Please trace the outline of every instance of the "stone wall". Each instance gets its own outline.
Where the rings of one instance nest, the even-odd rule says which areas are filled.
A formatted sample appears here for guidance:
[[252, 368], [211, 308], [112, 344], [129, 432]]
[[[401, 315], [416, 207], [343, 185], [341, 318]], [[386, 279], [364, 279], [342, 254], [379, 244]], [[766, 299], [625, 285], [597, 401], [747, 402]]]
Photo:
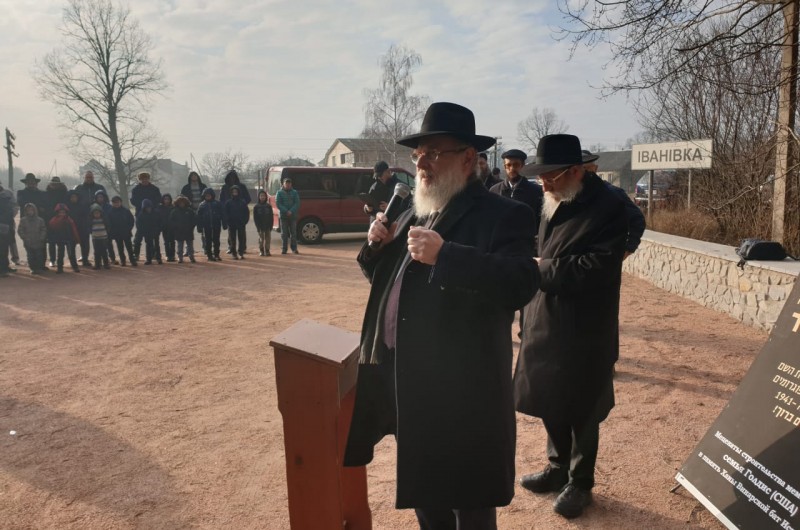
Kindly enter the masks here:
[[644, 235], [639, 249], [623, 263], [623, 271], [649, 281], [659, 287], [719, 311], [729, 314], [747, 324], [766, 330], [772, 329], [800, 271], [800, 263], [789, 259], [780, 262], [750, 261], [742, 269], [736, 266], [739, 260], [733, 247], [699, 241], [647, 230]]

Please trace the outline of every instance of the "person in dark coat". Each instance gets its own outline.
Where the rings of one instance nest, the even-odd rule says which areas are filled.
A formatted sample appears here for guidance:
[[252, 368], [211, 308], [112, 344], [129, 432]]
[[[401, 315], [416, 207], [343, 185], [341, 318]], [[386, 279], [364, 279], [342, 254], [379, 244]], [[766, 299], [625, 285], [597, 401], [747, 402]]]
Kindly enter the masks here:
[[203, 235], [204, 251], [209, 261], [220, 261], [220, 237], [221, 227], [227, 229], [222, 206], [215, 198], [215, 193], [212, 188], [207, 188], [203, 193], [204, 200], [197, 212], [197, 231]]
[[182, 187], [180, 194], [187, 198], [190, 202], [191, 208], [195, 211], [198, 209], [203, 200], [203, 192], [207, 187], [202, 181], [200, 175], [195, 171], [191, 171], [188, 176], [187, 180], [187, 184]]
[[533, 238], [537, 237], [540, 220], [543, 194], [542, 187], [530, 181], [519, 173], [528, 157], [526, 153], [517, 149], [511, 149], [501, 154], [507, 175], [505, 180], [493, 185], [490, 191], [526, 204], [532, 208], [536, 217], [536, 224]]
[[[43, 218], [46, 223], [55, 215], [55, 206], [60, 203], [64, 205], [67, 201], [68, 188], [61, 181], [58, 176], [54, 176], [48, 184], [46, 188], [46, 206]], [[48, 246], [49, 266], [54, 268], [56, 259], [56, 245], [48, 240]]]
[[487, 190], [490, 190], [494, 185], [498, 184], [502, 181], [494, 176], [489, 168], [487, 153], [479, 153], [478, 165], [476, 170], [479, 179]]
[[622, 261], [627, 230], [624, 204], [596, 175], [585, 171], [578, 137], [560, 134], [544, 136], [538, 145], [536, 163], [523, 167], [522, 175], [539, 175], [543, 183], [545, 195], [539, 238], [540, 289], [526, 308], [525, 328], [514, 377], [516, 408], [521, 413], [541, 418], [548, 435], [547, 447], [548, 465], [542, 472], [523, 476], [520, 485], [536, 494], [560, 490], [553, 509], [566, 518], [578, 517], [590, 503], [599, 438], [599, 426], [614, 405], [613, 368], [618, 356], [618, 319]]
[[[224, 203], [224, 218], [228, 228], [228, 237], [231, 244], [231, 252], [233, 259], [244, 259], [245, 241], [245, 232], [246, 226], [250, 219], [250, 211], [248, 206], [240, 196], [240, 188], [237, 184], [230, 187], [230, 199]], [[238, 243], [238, 255], [237, 252], [237, 241]]]
[[83, 183], [78, 185], [73, 189], [80, 194], [83, 203], [87, 205], [87, 210], [95, 201], [95, 194], [101, 190], [106, 193], [106, 190], [104, 186], [95, 182], [93, 171], [86, 171]]
[[126, 267], [126, 259], [125, 252], [127, 249], [128, 257], [132, 266], [137, 266], [137, 260], [135, 259], [132, 244], [132, 231], [135, 225], [135, 218], [128, 208], [123, 207], [122, 197], [114, 196], [111, 200], [111, 208], [108, 214], [109, 234], [109, 247], [116, 243], [121, 265]]
[[163, 240], [166, 257], [168, 262], [175, 262], [175, 240], [174, 235], [169, 224], [169, 217], [174, 208], [173, 202], [171, 194], [163, 194], [160, 203], [156, 208], [156, 212], [159, 218], [161, 233]]
[[70, 215], [70, 211], [67, 205], [59, 203], [54, 207], [55, 215], [48, 223], [48, 239], [56, 244], [56, 259], [57, 273], [63, 273], [64, 254], [66, 250], [73, 271], [77, 273], [80, 272], [76, 256], [75, 247], [80, 240], [80, 236], [77, 224]]
[[274, 212], [272, 206], [269, 202], [267, 192], [262, 190], [258, 195], [258, 200], [253, 209], [253, 219], [259, 235], [259, 256], [270, 256], [271, 237], [274, 221]]
[[[646, 222], [645, 217], [641, 209], [637, 206], [624, 189], [605, 181], [606, 186], [618, 196], [624, 202], [628, 227], [628, 235], [626, 241], [624, 260], [637, 250], [646, 227]], [[595, 160], [584, 164], [584, 168], [590, 173], [597, 174], [598, 166]], [[598, 158], [587, 150], [582, 150], [583, 159], [589, 159], [594, 160]]]
[[17, 205], [26, 205], [30, 203], [34, 204], [37, 208], [37, 215], [43, 219], [47, 216], [47, 195], [45, 191], [38, 189], [38, 183], [41, 181], [32, 173], [27, 173], [21, 182], [25, 185], [25, 188], [17, 191]]
[[[151, 177], [148, 172], [140, 172], [137, 178], [139, 182], [131, 191], [130, 203], [134, 205], [135, 209], [135, 214], [137, 218], [141, 210], [143, 201], [147, 199], [154, 205], [159, 204], [161, 200], [161, 193], [158, 187], [150, 182]], [[143, 236], [139, 234], [138, 228], [135, 236], [133, 245], [134, 249], [134, 255], [138, 261]]]
[[[177, 243], [178, 262], [183, 263], [184, 254], [188, 257], [191, 263], [195, 263], [194, 250], [194, 231], [196, 224], [196, 214], [188, 198], [180, 194], [175, 201], [175, 208], [171, 211], [168, 222], [170, 226], [170, 230], [174, 237]], [[186, 248], [186, 254], [183, 253]]]
[[8, 273], [12, 271], [9, 260], [11, 238], [14, 228], [14, 204], [13, 195], [10, 194], [0, 193], [0, 277], [7, 277]]
[[370, 228], [367, 241], [357, 258], [372, 286], [362, 328], [355, 408], [344, 458], [345, 466], [363, 466], [372, 460], [374, 446], [387, 434], [395, 434], [397, 442], [396, 508], [414, 508], [422, 528], [496, 528], [495, 507], [509, 504], [514, 494], [515, 422], [511, 381], [512, 344], [510, 332], [514, 311], [527, 303], [537, 289], [539, 279], [530, 235], [535, 219], [529, 207], [488, 192], [475, 175], [477, 152], [494, 144], [492, 137], [476, 135], [472, 111], [454, 103], [433, 103], [426, 112], [420, 133], [400, 139], [397, 143], [413, 148], [418, 177], [413, 209], [405, 211], [391, 227], [384, 226], [385, 214], [379, 213]]
[[[231, 197], [231, 187], [235, 185], [239, 188], [240, 199], [243, 200], [246, 205], [250, 205], [251, 198], [246, 186], [241, 183], [237, 171], [233, 169], [226, 174], [224, 180], [224, 184], [221, 186], [220, 191], [219, 202], [224, 206]], [[232, 254], [233, 243], [229, 232], [228, 239], [228, 248], [226, 252], [228, 254]], [[239, 250], [246, 252], [246, 232], [244, 235], [244, 246], [240, 245]]]
[[148, 199], [144, 199], [141, 204], [141, 209], [136, 219], [137, 238], [140, 233], [145, 245], [146, 256], [145, 265], [151, 265], [154, 258], [160, 266], [163, 263], [159, 243], [159, 235], [161, 230], [161, 226], [159, 216], [154, 210], [153, 203]]
[[67, 197], [67, 205], [69, 208], [69, 216], [75, 223], [78, 231], [81, 254], [78, 260], [85, 266], [91, 265], [89, 258], [90, 254], [90, 239], [91, 226], [89, 214], [89, 208], [93, 202], [85, 202], [82, 195], [78, 191], [73, 189], [68, 192]]

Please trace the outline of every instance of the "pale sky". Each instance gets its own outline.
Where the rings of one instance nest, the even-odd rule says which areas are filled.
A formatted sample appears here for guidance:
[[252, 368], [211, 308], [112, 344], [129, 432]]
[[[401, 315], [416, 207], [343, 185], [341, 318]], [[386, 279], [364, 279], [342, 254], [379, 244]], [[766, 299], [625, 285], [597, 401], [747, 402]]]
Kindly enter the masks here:
[[[501, 136], [506, 148], [518, 147], [517, 124], [535, 108], [551, 107], [586, 147], [600, 143], [614, 150], [639, 131], [632, 105], [622, 95], [603, 100], [597, 87], [605, 74], [607, 50], [580, 48], [570, 61], [569, 43], [553, 40], [552, 31], [560, 17], [553, 0], [447, 0], [391, 2], [372, 0], [264, 0], [250, 3], [242, 0], [136, 0], [130, 3], [132, 13], [155, 41], [154, 58], [161, 58], [169, 90], [151, 106], [149, 118], [169, 145], [168, 158], [188, 164], [191, 154], [199, 161], [205, 153], [239, 149], [254, 160], [292, 154], [318, 162], [337, 137], [356, 137], [364, 126], [364, 89], [377, 87], [380, 74], [379, 60], [393, 42], [411, 48], [421, 55], [423, 63], [414, 76], [413, 93], [428, 95], [432, 101], [451, 101], [468, 107], [475, 113], [478, 134]], [[17, 136], [15, 165], [40, 176], [75, 175], [79, 164], [66, 149], [55, 106], [40, 99], [31, 75], [35, 62], [59, 45], [63, 0], [0, 0], [0, 64], [4, 65], [0, 87], [0, 126], [10, 128]], [[6, 167], [4, 150], [0, 167]]]

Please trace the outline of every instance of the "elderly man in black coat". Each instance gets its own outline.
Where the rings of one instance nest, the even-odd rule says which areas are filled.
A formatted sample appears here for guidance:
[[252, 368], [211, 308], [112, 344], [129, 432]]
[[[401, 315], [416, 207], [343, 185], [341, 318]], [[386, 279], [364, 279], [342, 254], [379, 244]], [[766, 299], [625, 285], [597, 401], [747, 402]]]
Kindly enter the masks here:
[[547, 447], [548, 465], [543, 472], [522, 476], [521, 486], [536, 493], [561, 491], [554, 504], [555, 511], [567, 518], [579, 516], [590, 503], [599, 438], [599, 425], [607, 416], [614, 404], [612, 372], [618, 356], [618, 320], [621, 268], [627, 233], [627, 223], [623, 201], [596, 175], [586, 172], [579, 142], [576, 136], [560, 134], [543, 137], [538, 145], [536, 162], [523, 168], [523, 175], [540, 175], [545, 195], [539, 237], [540, 290], [526, 308], [525, 329], [514, 378], [517, 411], [542, 418], [548, 436]]
[[514, 494], [515, 419], [511, 378], [512, 348], [510, 332], [514, 311], [528, 302], [538, 287], [539, 275], [532, 253], [533, 212], [529, 207], [488, 192], [475, 175], [477, 152], [494, 144], [494, 138], [476, 135], [472, 111], [452, 103], [433, 103], [426, 112], [420, 133], [400, 139], [398, 143], [413, 148], [412, 159], [417, 165], [417, 184], [413, 208], [402, 213], [394, 224], [385, 227], [386, 214], [380, 212], [357, 259], [372, 286], [363, 324], [355, 408], [345, 456], [345, 465], [364, 465], [372, 460], [374, 447], [386, 434], [394, 434], [397, 441], [397, 508], [415, 508], [421, 528], [496, 529], [495, 507], [509, 504]]

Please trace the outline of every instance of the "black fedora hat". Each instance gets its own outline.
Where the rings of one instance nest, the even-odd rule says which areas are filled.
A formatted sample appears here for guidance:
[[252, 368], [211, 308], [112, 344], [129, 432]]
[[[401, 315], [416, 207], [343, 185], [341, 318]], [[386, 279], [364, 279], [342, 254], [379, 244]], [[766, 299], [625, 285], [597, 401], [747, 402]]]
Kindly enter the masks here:
[[400, 138], [396, 143], [412, 148], [416, 148], [422, 139], [436, 135], [448, 135], [456, 137], [468, 143], [478, 151], [482, 151], [494, 145], [496, 141], [493, 137], [479, 135], [475, 134], [475, 120], [472, 111], [463, 106], [447, 102], [438, 102], [430, 105], [423, 119], [419, 133]]
[[563, 134], [554, 134], [542, 137], [538, 143], [535, 162], [524, 166], [519, 173], [524, 176], [535, 176], [552, 171], [586, 163], [596, 160], [599, 156], [593, 155], [587, 157], [583, 155], [579, 139], [575, 135]]
[[20, 181], [23, 183], [27, 183], [26, 184], [31, 182], [38, 183], [40, 182], [40, 179], [36, 177], [33, 173], [27, 173], [24, 178]]

